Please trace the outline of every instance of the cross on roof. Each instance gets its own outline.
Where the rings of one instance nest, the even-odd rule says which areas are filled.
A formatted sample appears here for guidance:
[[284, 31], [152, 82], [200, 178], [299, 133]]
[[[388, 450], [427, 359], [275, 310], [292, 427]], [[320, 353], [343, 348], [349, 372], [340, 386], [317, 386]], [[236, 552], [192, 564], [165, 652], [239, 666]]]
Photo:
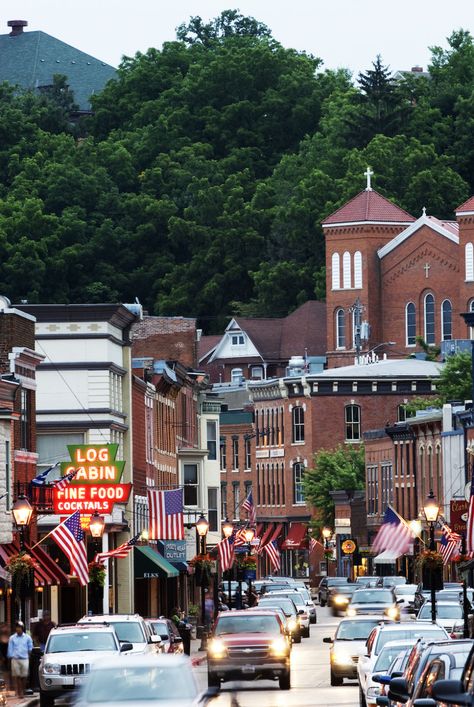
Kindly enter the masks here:
[[374, 173], [368, 165], [366, 172], [364, 172], [364, 176], [366, 176], [367, 180], [367, 184], [366, 191], [370, 191], [372, 190], [371, 183], [371, 175], [372, 177]]

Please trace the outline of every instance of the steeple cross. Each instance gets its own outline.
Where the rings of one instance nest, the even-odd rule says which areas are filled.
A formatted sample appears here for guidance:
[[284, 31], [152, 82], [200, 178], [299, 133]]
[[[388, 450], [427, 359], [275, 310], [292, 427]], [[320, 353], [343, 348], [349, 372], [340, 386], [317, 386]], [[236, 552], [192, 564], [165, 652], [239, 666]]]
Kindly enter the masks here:
[[366, 172], [364, 172], [364, 176], [366, 176], [367, 180], [367, 184], [366, 191], [370, 191], [372, 190], [371, 183], [371, 175], [372, 177], [374, 173], [368, 165]]
[[431, 266], [427, 263], [426, 262], [424, 266], [425, 274], [425, 275], [427, 279], [429, 275], [429, 271]]

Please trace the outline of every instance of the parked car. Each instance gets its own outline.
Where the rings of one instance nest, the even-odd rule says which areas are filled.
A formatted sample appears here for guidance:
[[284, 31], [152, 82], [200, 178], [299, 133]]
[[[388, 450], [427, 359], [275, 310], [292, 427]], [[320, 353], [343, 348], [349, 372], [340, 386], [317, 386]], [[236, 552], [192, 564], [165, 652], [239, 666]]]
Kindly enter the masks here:
[[375, 662], [372, 670], [367, 676], [366, 691], [365, 691], [367, 707], [375, 707], [377, 696], [382, 693], [378, 678], [380, 674], [387, 675], [390, 667], [401, 653], [404, 654], [410, 651], [417, 639], [412, 638], [401, 641], [390, 641], [385, 644]]
[[280, 688], [288, 691], [291, 686], [290, 647], [285, 634], [285, 628], [275, 612], [249, 609], [244, 611], [235, 611], [218, 614], [208, 645], [207, 653], [208, 663], [208, 687], [220, 687], [221, 682], [234, 680], [278, 679]]
[[150, 707], [163, 707], [163, 705], [179, 705], [179, 707], [205, 707], [215, 696], [217, 689], [200, 690], [195, 679], [190, 659], [181, 655], [157, 655], [138, 655], [121, 663], [115, 660], [105, 660], [101, 661], [79, 693], [75, 707], [115, 707], [119, 705], [134, 707], [138, 705]]
[[367, 676], [370, 672], [373, 672], [373, 666], [384, 645], [390, 641], [426, 638], [426, 640], [437, 640], [450, 639], [445, 629], [437, 625], [430, 622], [424, 622], [408, 621], [403, 622], [383, 624], [379, 625], [373, 629], [367, 640], [365, 654], [358, 660], [357, 669], [359, 685], [359, 699], [361, 707], [365, 707], [365, 695]]
[[433, 707], [438, 704], [459, 706], [460, 705], [474, 705], [474, 683], [473, 679], [474, 671], [474, 646], [470, 652], [466, 662], [460, 679], [447, 679], [437, 680], [432, 687], [432, 696], [434, 701], [432, 705], [427, 704], [426, 707]]
[[390, 681], [392, 677], [398, 677], [402, 676], [407, 666], [409, 656], [412, 649], [412, 644], [411, 646], [401, 651], [393, 661], [384, 675], [372, 673], [372, 679], [374, 682], [379, 683], [379, 692], [376, 697], [376, 704], [385, 707], [391, 707], [391, 702], [387, 696], [389, 680]]
[[360, 658], [364, 653], [367, 639], [374, 627], [383, 622], [383, 617], [373, 617], [362, 616], [351, 618], [345, 618], [341, 620], [336, 630], [334, 638], [328, 637], [323, 638], [323, 642], [331, 644], [330, 653], [330, 686], [342, 685], [344, 678], [353, 679], [357, 677], [357, 664]]
[[120, 642], [132, 643], [132, 653], [157, 653], [162, 652], [162, 643], [160, 637], [152, 633], [150, 628], [139, 614], [103, 614], [101, 615], [87, 615], [82, 617], [78, 623], [80, 625], [100, 622], [109, 624], [114, 628]]
[[349, 579], [346, 577], [323, 577], [320, 582], [318, 589], [318, 600], [321, 607], [323, 607], [328, 603], [329, 592], [330, 588], [339, 585], [343, 585], [348, 583]]
[[[427, 660], [424, 668], [414, 686], [414, 690], [409, 705], [415, 705], [417, 700], [424, 699], [433, 699], [433, 686], [437, 680], [448, 679], [459, 680], [461, 676], [468, 657], [473, 644], [472, 640], [465, 640], [461, 641], [454, 641], [449, 645], [449, 649], [440, 654], [433, 655]], [[436, 702], [433, 700], [433, 707], [436, 707]]]
[[368, 589], [365, 588], [354, 591], [346, 612], [347, 616], [353, 616], [361, 614], [382, 614], [393, 620], [398, 620], [400, 617], [400, 612], [394, 592], [392, 588], [374, 588]]
[[121, 653], [132, 652], [132, 643], [126, 642], [121, 644], [113, 627], [104, 623], [100, 624], [91, 624], [87, 626], [79, 625], [54, 627], [48, 637], [43, 655], [39, 665], [40, 707], [53, 707], [55, 698], [70, 695], [72, 691], [79, 688], [89, 677], [92, 668], [102, 657], [113, 656], [116, 661]]
[[184, 651], [183, 640], [179, 633], [177, 628], [171, 620], [164, 617], [161, 617], [157, 619], [152, 618], [146, 619], [146, 623], [151, 627], [152, 632], [156, 635], [160, 636], [163, 646], [163, 653], [183, 653]]

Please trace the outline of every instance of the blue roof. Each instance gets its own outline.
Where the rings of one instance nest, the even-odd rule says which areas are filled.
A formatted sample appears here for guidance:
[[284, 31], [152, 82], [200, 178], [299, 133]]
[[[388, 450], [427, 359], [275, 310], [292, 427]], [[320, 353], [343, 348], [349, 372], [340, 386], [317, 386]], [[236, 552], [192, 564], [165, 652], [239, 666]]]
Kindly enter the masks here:
[[0, 35], [0, 82], [6, 82], [27, 89], [39, 89], [53, 84], [53, 75], [58, 74], [67, 76], [69, 89], [73, 91], [75, 103], [79, 105], [80, 110], [87, 111], [91, 109], [90, 96], [101, 91], [109, 80], [115, 78], [116, 74], [115, 68], [81, 51], [42, 31], [33, 31], [12, 35], [8, 34]]

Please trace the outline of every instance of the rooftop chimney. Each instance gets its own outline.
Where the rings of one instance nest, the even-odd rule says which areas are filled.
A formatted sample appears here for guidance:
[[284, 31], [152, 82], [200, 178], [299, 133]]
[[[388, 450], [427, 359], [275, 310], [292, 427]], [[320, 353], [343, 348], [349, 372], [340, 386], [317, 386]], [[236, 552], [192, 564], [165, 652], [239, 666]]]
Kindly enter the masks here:
[[27, 26], [29, 22], [22, 20], [11, 20], [7, 22], [7, 26], [11, 28], [10, 36], [17, 36], [23, 33], [23, 28]]
[[423, 71], [423, 67], [417, 65], [411, 68], [411, 72], [422, 73]]

